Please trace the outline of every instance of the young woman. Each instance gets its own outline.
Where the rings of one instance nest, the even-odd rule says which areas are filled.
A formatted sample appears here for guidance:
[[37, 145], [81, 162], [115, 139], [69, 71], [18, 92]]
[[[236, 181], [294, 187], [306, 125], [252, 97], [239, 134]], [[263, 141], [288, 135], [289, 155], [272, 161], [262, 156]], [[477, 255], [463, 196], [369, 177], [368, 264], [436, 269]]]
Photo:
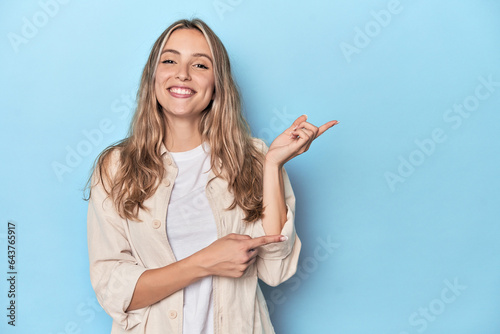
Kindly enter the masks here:
[[113, 320], [112, 333], [274, 333], [265, 300], [258, 284], [258, 278], [274, 287], [295, 274], [301, 245], [294, 228], [295, 199], [284, 165], [289, 160], [307, 150], [313, 140], [337, 122], [332, 120], [318, 128], [306, 121], [307, 116], [301, 116], [268, 147], [262, 140], [251, 137], [248, 125], [242, 116], [239, 95], [232, 77], [228, 55], [221, 41], [203, 21], [178, 20], [165, 30], [154, 44], [143, 73], [137, 96], [138, 104], [128, 137], [100, 154], [89, 184], [88, 237], [91, 282], [100, 303]]

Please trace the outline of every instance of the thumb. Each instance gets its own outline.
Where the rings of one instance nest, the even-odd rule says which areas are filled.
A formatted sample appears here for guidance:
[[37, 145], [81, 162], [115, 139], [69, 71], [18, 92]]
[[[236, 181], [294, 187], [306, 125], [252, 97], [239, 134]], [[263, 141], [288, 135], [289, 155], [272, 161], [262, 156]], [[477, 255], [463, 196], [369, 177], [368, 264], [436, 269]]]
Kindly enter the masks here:
[[303, 114], [304, 115], [299, 116], [293, 123], [289, 128], [288, 130], [292, 130], [297, 126], [303, 122], [307, 120], [307, 115]]

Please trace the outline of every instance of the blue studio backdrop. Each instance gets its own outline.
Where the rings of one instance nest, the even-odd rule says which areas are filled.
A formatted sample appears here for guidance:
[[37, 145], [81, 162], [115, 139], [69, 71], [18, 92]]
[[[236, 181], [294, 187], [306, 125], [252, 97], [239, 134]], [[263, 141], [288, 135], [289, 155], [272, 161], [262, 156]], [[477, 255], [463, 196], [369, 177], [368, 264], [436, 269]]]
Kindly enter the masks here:
[[125, 1], [27, 0], [0, 3], [1, 164], [0, 231], [0, 333], [110, 333], [111, 320], [97, 302], [89, 280], [86, 229], [87, 202], [82, 200], [82, 191], [95, 158], [105, 147], [125, 137], [133, 111], [140, 75], [154, 41], [166, 27], [179, 18], [201, 17], [213, 28], [227, 47], [253, 135], [270, 142], [303, 113], [317, 126], [335, 118], [341, 122], [316, 140], [308, 152], [285, 164], [297, 198], [296, 226], [303, 245], [297, 275], [276, 288], [264, 287], [276, 333], [403, 334], [445, 334], [500, 334], [500, 202], [499, 156], [500, 143], [500, 2], [492, 0], [409, 0], [265, 1], [261, 0]]

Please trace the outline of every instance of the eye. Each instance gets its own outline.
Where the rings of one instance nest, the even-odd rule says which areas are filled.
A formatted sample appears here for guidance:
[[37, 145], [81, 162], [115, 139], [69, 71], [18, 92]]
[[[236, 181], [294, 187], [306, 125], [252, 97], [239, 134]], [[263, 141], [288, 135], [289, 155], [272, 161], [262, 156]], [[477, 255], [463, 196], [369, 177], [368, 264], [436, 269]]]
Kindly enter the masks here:
[[202, 64], [196, 64], [194, 65], [196, 68], [207, 69], [208, 69], [208, 67]]
[[167, 64], [172, 64], [175, 62], [173, 60], [167, 59], [163, 61], [162, 62], [162, 63]]

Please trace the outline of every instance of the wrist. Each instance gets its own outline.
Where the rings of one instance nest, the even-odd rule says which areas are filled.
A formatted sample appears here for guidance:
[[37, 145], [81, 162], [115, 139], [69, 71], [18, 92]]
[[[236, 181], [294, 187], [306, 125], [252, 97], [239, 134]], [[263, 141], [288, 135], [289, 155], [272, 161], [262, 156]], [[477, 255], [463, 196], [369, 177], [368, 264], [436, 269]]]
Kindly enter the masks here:
[[200, 251], [184, 259], [187, 268], [191, 271], [193, 276], [197, 279], [199, 279], [212, 275], [212, 274], [209, 269], [206, 265], [206, 261], [203, 260], [203, 257]]
[[271, 158], [267, 155], [265, 157], [264, 164], [264, 168], [279, 169], [280, 169], [283, 167], [284, 163], [277, 162]]

